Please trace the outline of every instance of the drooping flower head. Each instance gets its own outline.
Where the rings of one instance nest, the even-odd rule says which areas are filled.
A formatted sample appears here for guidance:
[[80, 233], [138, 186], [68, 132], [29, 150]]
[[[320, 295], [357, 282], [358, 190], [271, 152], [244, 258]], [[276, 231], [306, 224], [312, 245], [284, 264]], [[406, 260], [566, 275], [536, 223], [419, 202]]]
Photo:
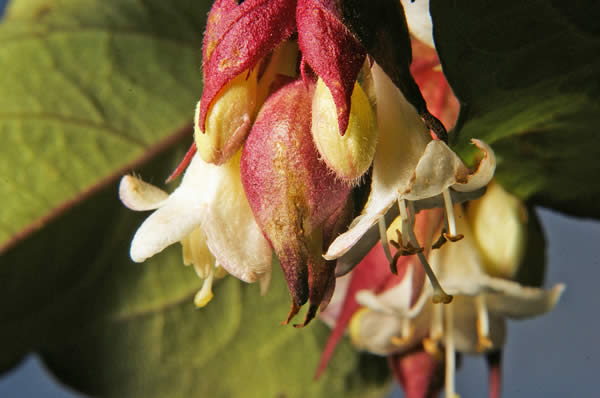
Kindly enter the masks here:
[[123, 183], [122, 200], [134, 210], [158, 209], [140, 228], [132, 244], [132, 258], [139, 262], [179, 240], [184, 245], [184, 261], [196, 264], [213, 255], [219, 267], [195, 267], [209, 282], [221, 267], [244, 281], [268, 280], [271, 249], [275, 252], [284, 271], [293, 303], [286, 324], [306, 302], [309, 307], [303, 326], [310, 322], [319, 308], [324, 309], [333, 293], [336, 276], [353, 268], [380, 237], [393, 272], [399, 259], [391, 257], [385, 225], [399, 213], [403, 231], [394, 241], [402, 255], [416, 253], [423, 267], [413, 273], [424, 281], [426, 273], [434, 287], [433, 300], [448, 302], [451, 297], [444, 292], [415, 233], [414, 220], [419, 210], [435, 207], [446, 208], [444, 239], [459, 239], [451, 203], [478, 196], [493, 174], [495, 165], [494, 152], [482, 141], [474, 141], [482, 153], [480, 162], [473, 169], [466, 167], [445, 142], [446, 132], [442, 124], [432, 116], [410, 72], [411, 55], [408, 31], [402, 6], [397, 0], [384, 0], [368, 5], [362, 1], [314, 0], [216, 0], [209, 14], [203, 46], [204, 90], [196, 108], [194, 123], [194, 144], [171, 178], [188, 168], [180, 187], [167, 198], [165, 192], [149, 208], [131, 200], [141, 182], [128, 177]]
[[[395, 373], [404, 366], [419, 364], [422, 376], [431, 371], [436, 359], [445, 363], [446, 396], [454, 396], [455, 353], [486, 353], [490, 364], [490, 387], [494, 397], [499, 391], [499, 353], [506, 340], [505, 318], [522, 319], [544, 314], [554, 308], [564, 289], [562, 283], [546, 290], [524, 284], [541, 285], [540, 272], [533, 272], [538, 278], [524, 278], [523, 275], [530, 274], [538, 265], [530, 262], [532, 258], [543, 258], [539, 247], [533, 248], [536, 252], [534, 257], [525, 256], [524, 246], [528, 240], [523, 238], [537, 231], [529, 226], [533, 221], [526, 218], [521, 204], [496, 184], [479, 201], [468, 205], [468, 215], [464, 214], [461, 205], [455, 206], [456, 219], [465, 236], [460, 242], [444, 245], [429, 252], [428, 260], [445, 289], [456, 297], [447, 305], [434, 304], [426, 298], [434, 292], [429, 284], [415, 284], [412, 275], [419, 267], [403, 270], [401, 280], [384, 289], [374, 286], [351, 292], [356, 303], [352, 312], [349, 330], [353, 343], [359, 348], [381, 355], [392, 356]], [[488, 228], [487, 217], [494, 218], [496, 213], [510, 221], [503, 224], [504, 228]], [[366, 266], [372, 268], [387, 267], [387, 262], [373, 263], [374, 255], [369, 256], [354, 272]], [[417, 225], [424, 221], [430, 223], [434, 218], [424, 219], [425, 210], [419, 214]], [[423, 394], [431, 380], [425, 380], [419, 391]], [[413, 362], [415, 353], [424, 352], [430, 356], [420, 356]], [[410, 261], [405, 260], [402, 267], [411, 267]], [[424, 245], [430, 248], [431, 240]], [[430, 395], [414, 395], [423, 398]], [[413, 299], [415, 291], [419, 298]]]

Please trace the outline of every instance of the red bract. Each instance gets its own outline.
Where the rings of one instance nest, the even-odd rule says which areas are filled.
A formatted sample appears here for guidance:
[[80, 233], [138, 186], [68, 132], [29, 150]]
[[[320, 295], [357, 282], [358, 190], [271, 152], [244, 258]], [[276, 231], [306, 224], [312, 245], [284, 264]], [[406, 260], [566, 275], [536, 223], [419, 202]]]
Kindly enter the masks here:
[[395, 354], [388, 357], [388, 362], [394, 376], [402, 387], [406, 398], [428, 398], [437, 397], [443, 386], [444, 378], [444, 373], [443, 362], [419, 348], [418, 350], [409, 353], [399, 354]]
[[247, 0], [238, 5], [237, 0], [217, 0], [213, 6], [209, 15], [203, 46], [203, 66], [205, 85], [201, 100], [198, 122], [200, 130], [204, 132], [206, 117], [212, 103], [226, 84], [241, 73], [257, 66], [262, 58], [267, 56], [281, 43], [297, 31], [299, 46], [303, 53], [304, 60], [324, 81], [334, 97], [338, 113], [340, 133], [344, 133], [347, 127], [350, 109], [350, 101], [355, 82], [366, 57], [366, 50], [342, 22], [335, 0]]
[[343, 136], [347, 129], [351, 103], [351, 97], [358, 74], [366, 58], [366, 51], [358, 40], [342, 22], [335, 0], [299, 0], [296, 15], [298, 30], [298, 43], [303, 55], [303, 60], [308, 63], [318, 76], [322, 78], [332, 94], [337, 108], [339, 131]]
[[411, 72], [432, 114], [442, 122], [446, 128], [451, 129], [456, 122], [460, 107], [458, 100], [454, 95], [441, 69], [440, 63], [436, 50], [417, 40], [412, 40], [413, 61], [411, 65]]
[[269, 97], [258, 116], [243, 148], [241, 163], [242, 180], [247, 197], [257, 222], [276, 253], [286, 277], [292, 299], [292, 308], [286, 322], [296, 314], [302, 305], [309, 301], [310, 306], [303, 325], [307, 324], [314, 316], [320, 305], [326, 306], [335, 284], [334, 262], [325, 260], [322, 256], [323, 250], [330, 242], [338, 218], [342, 218], [350, 189], [335, 177], [319, 158], [312, 139], [310, 128], [313, 84], [306, 85], [301, 81], [296, 81], [283, 87]]
[[[416, 256], [401, 256], [398, 261], [397, 268], [397, 275], [392, 274], [389, 269], [389, 264], [383, 251], [381, 243], [378, 243], [357, 266], [353, 269], [350, 284], [345, 295], [341, 311], [338, 315], [336, 322], [321, 356], [319, 364], [315, 373], [315, 378], [319, 377], [324, 371], [339, 341], [344, 334], [353, 315], [359, 310], [360, 306], [355, 297], [356, 293], [361, 290], [369, 290], [376, 294], [392, 288], [400, 283], [403, 279], [409, 266], [413, 265], [412, 284], [415, 288], [411, 295], [411, 306], [417, 301], [425, 281], [425, 274], [423, 269], [417, 262]], [[421, 211], [416, 217], [415, 226], [415, 232], [421, 242], [430, 242], [441, 221], [441, 212], [437, 209]], [[392, 247], [392, 254], [396, 253]]]
[[200, 105], [200, 114], [198, 121], [200, 130], [204, 131], [207, 113], [213, 101], [222, 88], [231, 80], [244, 71], [254, 67], [279, 44], [289, 37], [295, 30], [295, 0], [248, 0], [239, 5], [235, 0], [216, 0], [209, 14], [203, 47], [203, 70], [205, 83]]

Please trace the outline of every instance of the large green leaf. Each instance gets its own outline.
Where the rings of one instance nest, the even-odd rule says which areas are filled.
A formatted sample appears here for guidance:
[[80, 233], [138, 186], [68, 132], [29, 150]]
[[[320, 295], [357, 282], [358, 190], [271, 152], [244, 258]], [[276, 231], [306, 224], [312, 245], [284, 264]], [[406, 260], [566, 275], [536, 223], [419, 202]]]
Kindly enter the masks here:
[[145, 216], [124, 208], [118, 200], [117, 184], [120, 175], [133, 169], [146, 179], [161, 184], [191, 141], [191, 122], [194, 106], [201, 93], [200, 52], [203, 28], [210, 1], [180, 0], [165, 2], [161, 0], [22, 0], [13, 2], [0, 29], [0, 134], [4, 142], [0, 149], [0, 194], [4, 201], [0, 216], [0, 282], [0, 353], [0, 370], [11, 369], [27, 352], [38, 351], [54, 373], [67, 384], [86, 393], [105, 396], [287, 396], [379, 396], [386, 388], [387, 372], [381, 361], [360, 356], [346, 343], [342, 344], [329, 372], [317, 383], [311, 379], [328, 330], [317, 323], [302, 331], [279, 324], [288, 312], [289, 298], [280, 273], [276, 273], [271, 292], [265, 297], [259, 297], [256, 286], [243, 284], [231, 277], [217, 284], [213, 301], [207, 308], [195, 311], [192, 300], [201, 283], [192, 270], [182, 266], [180, 248], [173, 247], [144, 264], [133, 264], [128, 256], [129, 241]]
[[600, 3], [596, 1], [578, 1], [514, 0], [504, 1], [432, 0], [431, 7], [436, 45], [447, 77], [462, 105], [457, 148], [468, 157], [474, 153], [468, 144], [471, 137], [482, 138], [492, 145], [498, 156], [497, 177], [504, 186], [525, 199], [576, 215], [600, 217], [600, 147], [596, 130], [600, 122], [600, 26], [597, 21], [600, 10]]
[[184, 1], [165, 2], [155, 1], [29, 1], [16, 1], [7, 10], [7, 19], [0, 30], [0, 94], [0, 133], [4, 142], [0, 149], [0, 174], [4, 177], [0, 189], [4, 205], [0, 211], [0, 246], [10, 244], [43, 224], [46, 219], [61, 210], [65, 203], [74, 200], [103, 180], [128, 167], [180, 127], [190, 122], [195, 103], [201, 92], [200, 55], [203, 27], [210, 2]]

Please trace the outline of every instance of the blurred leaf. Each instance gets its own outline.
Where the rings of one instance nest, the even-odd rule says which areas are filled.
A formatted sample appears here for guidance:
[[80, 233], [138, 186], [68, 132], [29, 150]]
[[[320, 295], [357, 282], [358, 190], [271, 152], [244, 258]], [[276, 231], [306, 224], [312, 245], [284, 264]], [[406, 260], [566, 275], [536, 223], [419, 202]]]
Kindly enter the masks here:
[[280, 325], [288, 310], [289, 298], [280, 272], [276, 272], [271, 292], [265, 297], [258, 296], [258, 286], [246, 285], [230, 277], [215, 286], [216, 297], [206, 309], [194, 310], [193, 296], [202, 284], [192, 269], [183, 266], [180, 247], [172, 247], [144, 264], [132, 264], [128, 254], [130, 240], [146, 214], [137, 214], [123, 207], [118, 200], [117, 187], [119, 176], [133, 169], [149, 181], [162, 181], [173, 169], [192, 139], [191, 121], [195, 102], [201, 94], [200, 51], [204, 24], [210, 1], [114, 0], [20, 0], [12, 3], [0, 28], [0, 133], [4, 141], [0, 151], [0, 194], [5, 204], [0, 215], [0, 279], [3, 283], [0, 292], [0, 370], [9, 369], [30, 351], [38, 351], [51, 369], [63, 382], [88, 394], [107, 396], [206, 396], [223, 397], [380, 396], [388, 385], [385, 361], [360, 356], [346, 343], [340, 347], [335, 363], [317, 384], [311, 379], [328, 330], [318, 323], [302, 331]]
[[42, 1], [22, 0], [11, 3], [7, 11], [7, 18], [0, 28], [0, 94], [0, 133], [4, 142], [0, 149], [0, 193], [4, 205], [0, 211], [0, 247], [7, 246], [43, 225], [45, 221], [88, 190], [116, 174], [120, 174], [164, 139], [191, 121], [195, 102], [201, 93], [200, 54], [203, 28], [209, 1], [99, 1], [86, 0]]
[[522, 198], [575, 215], [600, 217], [600, 149], [596, 130], [600, 122], [600, 26], [597, 22], [600, 6], [597, 1], [565, 1], [520, 0], [502, 1], [432, 0], [431, 7], [436, 45], [447, 77], [462, 105], [456, 148], [468, 158], [473, 156], [472, 147], [468, 144], [471, 137], [482, 138], [492, 145], [498, 156], [497, 177], [505, 187]]

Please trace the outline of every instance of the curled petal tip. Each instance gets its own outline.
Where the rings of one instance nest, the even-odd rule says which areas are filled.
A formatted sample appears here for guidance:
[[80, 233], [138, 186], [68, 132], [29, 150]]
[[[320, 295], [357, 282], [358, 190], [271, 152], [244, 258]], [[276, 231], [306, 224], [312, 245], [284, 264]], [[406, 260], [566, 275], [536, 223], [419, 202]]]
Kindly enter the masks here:
[[481, 140], [475, 139], [471, 139], [472, 143], [478, 148], [483, 155], [483, 157], [477, 166], [476, 170], [468, 175], [465, 183], [460, 182], [452, 186], [453, 189], [460, 192], [471, 191], [478, 189], [488, 184], [491, 180], [495, 172], [496, 164], [496, 159], [494, 151], [488, 144]]
[[139, 211], [153, 210], [159, 207], [164, 200], [168, 198], [168, 194], [162, 190], [131, 175], [123, 176], [119, 185], [119, 195], [120, 199], [125, 206], [132, 210]]

